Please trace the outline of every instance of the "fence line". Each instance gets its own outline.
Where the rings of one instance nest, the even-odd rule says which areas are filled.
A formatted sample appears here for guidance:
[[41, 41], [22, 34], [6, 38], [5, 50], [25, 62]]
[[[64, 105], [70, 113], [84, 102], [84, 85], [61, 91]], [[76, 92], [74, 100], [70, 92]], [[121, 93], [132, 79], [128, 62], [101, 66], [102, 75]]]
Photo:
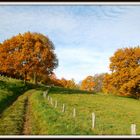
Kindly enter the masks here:
[[[52, 106], [53, 104], [53, 102], [52, 97], [48, 96], [47, 93], [48, 95], [48, 91], [44, 92], [43, 91], [43, 96], [45, 99], [47, 94], [48, 97], [48, 102], [49, 100]], [[131, 124], [131, 135], [136, 135], [136, 124]], [[96, 128], [95, 127], [95, 117], [96, 119], [95, 114], [93, 111], [92, 116], [92, 129]], [[73, 108], [73, 115], [72, 115], [74, 119], [76, 116], [76, 110], [77, 109]], [[58, 104], [57, 100], [55, 100], [54, 108], [57, 108]], [[62, 107], [62, 112], [65, 112], [65, 104], [63, 104]]]

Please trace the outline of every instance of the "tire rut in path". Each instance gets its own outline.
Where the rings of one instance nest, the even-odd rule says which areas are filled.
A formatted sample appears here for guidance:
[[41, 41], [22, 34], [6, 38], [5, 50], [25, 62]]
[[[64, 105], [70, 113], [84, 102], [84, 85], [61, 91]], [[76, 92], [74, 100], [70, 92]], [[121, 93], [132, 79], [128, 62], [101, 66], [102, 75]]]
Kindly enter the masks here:
[[29, 99], [31, 95], [31, 94], [27, 96], [27, 99], [25, 107], [25, 112], [24, 121], [23, 130], [22, 134], [25, 135], [30, 135], [31, 131], [31, 125], [30, 114], [31, 116], [30, 112], [31, 108], [30, 104]]

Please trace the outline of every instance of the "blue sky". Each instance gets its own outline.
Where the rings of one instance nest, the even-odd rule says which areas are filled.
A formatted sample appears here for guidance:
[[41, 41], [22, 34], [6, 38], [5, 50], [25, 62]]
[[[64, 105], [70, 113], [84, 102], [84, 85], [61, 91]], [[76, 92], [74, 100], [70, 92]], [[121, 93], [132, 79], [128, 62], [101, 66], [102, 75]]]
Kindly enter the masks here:
[[55, 46], [55, 52], [59, 60], [59, 64], [58, 68], [54, 71], [59, 79], [60, 78], [64, 77], [68, 79], [74, 78], [77, 83], [84, 78], [89, 75], [93, 75], [97, 73], [109, 72], [109, 57], [111, 57], [118, 48], [134, 46], [140, 45], [140, 5], [133, 6], [129, 5], [90, 5], [83, 6], [85, 5], [41, 5], [43, 6], [35, 5], [34, 6], [28, 5], [10, 5], [8, 6], [0, 5], [0, 42], [1, 42], [19, 33], [23, 33], [28, 31], [35, 32], [39, 32], [43, 34], [48, 36]]

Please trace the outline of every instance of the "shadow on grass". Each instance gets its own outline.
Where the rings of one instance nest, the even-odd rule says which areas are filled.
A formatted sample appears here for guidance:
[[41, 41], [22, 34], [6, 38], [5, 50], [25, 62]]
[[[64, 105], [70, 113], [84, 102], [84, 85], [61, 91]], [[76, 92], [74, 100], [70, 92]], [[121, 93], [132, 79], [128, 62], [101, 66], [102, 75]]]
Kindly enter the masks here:
[[13, 83], [9, 82], [11, 83], [4, 81], [0, 81], [0, 89], [8, 92], [12, 92], [12, 94], [4, 97], [3, 100], [0, 101], [0, 114], [2, 114], [2, 112], [12, 104], [18, 97], [19, 96], [21, 95], [26, 91], [30, 89], [34, 88], [34, 85], [30, 83], [27, 83], [27, 85], [23, 85], [25, 84], [21, 82], [23, 81], [15, 83]]
[[129, 99], [140, 100], [140, 99], [133, 97], [135, 96], [129, 95], [125, 95], [127, 96], [116, 94], [111, 93], [107, 94], [104, 94], [104, 95], [112, 97], [115, 97], [125, 99], [123, 98]]
[[82, 90], [75, 89], [71, 89], [58, 87], [51, 87], [50, 90], [51, 93], [54, 94], [52, 93], [58, 94], [56, 93], [61, 94], [95, 94], [95, 92], [86, 91]]

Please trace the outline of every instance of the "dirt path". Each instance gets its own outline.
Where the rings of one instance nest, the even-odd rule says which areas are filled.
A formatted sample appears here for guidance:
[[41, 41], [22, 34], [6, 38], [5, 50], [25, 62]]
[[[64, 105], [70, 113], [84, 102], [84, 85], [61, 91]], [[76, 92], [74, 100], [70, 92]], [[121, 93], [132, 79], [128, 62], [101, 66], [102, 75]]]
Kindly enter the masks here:
[[25, 115], [24, 120], [23, 131], [23, 135], [30, 135], [31, 131], [31, 119], [30, 121], [31, 111], [30, 113], [31, 107], [29, 99], [30, 100], [31, 93], [27, 98], [27, 100], [25, 108]]

